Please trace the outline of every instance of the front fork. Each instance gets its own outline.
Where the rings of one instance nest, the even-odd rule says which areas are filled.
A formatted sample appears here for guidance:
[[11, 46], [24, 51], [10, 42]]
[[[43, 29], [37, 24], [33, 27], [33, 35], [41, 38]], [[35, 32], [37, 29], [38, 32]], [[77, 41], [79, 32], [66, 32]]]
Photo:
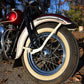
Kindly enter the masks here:
[[[32, 46], [34, 47], [34, 46], [33, 42], [34, 44], [33, 39], [36, 39], [34, 38], [38, 39], [36, 38], [38, 34], [37, 35], [37, 31], [35, 27], [34, 26], [33, 21], [31, 15], [31, 10], [29, 6], [27, 8], [26, 6], [25, 16], [25, 20], [28, 32]], [[61, 23], [59, 23], [55, 28], [45, 40], [41, 46], [42, 47], [36, 48], [38, 49], [34, 49], [32, 50], [31, 48], [27, 48], [23, 47], [23, 49], [27, 49], [31, 54], [34, 54], [42, 50], [48, 41], [52, 36], [56, 31], [57, 33], [58, 28], [63, 24]], [[30, 26], [30, 24], [31, 24], [31, 25]]]
[[34, 46], [34, 45], [33, 42], [34, 44], [33, 39], [35, 39], [36, 38], [38, 34], [35, 26], [34, 25], [31, 15], [31, 10], [30, 6], [26, 8], [25, 16], [25, 20], [28, 32], [32, 46]]
[[45, 40], [41, 46], [42, 47], [36, 48], [38, 49], [34, 49], [32, 50], [31, 48], [27, 48], [23, 47], [23, 49], [27, 49], [31, 54], [34, 54], [42, 50], [48, 41], [52, 36], [56, 31], [57, 33], [57, 31], [60, 27], [62, 24], [60, 22], [55, 28]]

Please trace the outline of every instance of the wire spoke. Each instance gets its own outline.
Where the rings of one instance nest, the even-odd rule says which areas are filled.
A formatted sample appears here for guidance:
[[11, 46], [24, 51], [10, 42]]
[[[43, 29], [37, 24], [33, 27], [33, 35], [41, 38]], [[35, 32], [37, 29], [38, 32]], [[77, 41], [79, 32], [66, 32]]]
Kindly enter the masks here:
[[54, 60], [56, 57], [57, 59], [56, 55], [55, 57], [48, 58], [48, 60]]
[[46, 61], [45, 67], [47, 68], [47, 71], [50, 71], [49, 67], [46, 65], [48, 65]]
[[52, 64], [56, 66], [58, 66], [58, 65], [50, 61], [45, 61], [48, 63]]
[[54, 53], [53, 54], [55, 57], [56, 58], [60, 60], [60, 57], [58, 56]]
[[44, 67], [45, 63], [42, 59], [41, 61], [38, 62], [37, 65], [40, 69], [43, 67]]
[[53, 49], [56, 49], [52, 52], [55, 53], [55, 51], [59, 49], [60, 46], [60, 42], [57, 47]]

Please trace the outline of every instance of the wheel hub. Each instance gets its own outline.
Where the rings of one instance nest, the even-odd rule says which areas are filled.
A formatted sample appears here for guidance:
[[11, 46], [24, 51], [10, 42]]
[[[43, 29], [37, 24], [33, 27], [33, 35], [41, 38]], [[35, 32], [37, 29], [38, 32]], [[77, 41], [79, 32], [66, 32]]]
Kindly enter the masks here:
[[40, 56], [42, 60], [46, 61], [50, 56], [50, 52], [49, 49], [43, 49]]
[[48, 49], [43, 49], [42, 52], [43, 52], [43, 56], [46, 57], [50, 55], [50, 53]]

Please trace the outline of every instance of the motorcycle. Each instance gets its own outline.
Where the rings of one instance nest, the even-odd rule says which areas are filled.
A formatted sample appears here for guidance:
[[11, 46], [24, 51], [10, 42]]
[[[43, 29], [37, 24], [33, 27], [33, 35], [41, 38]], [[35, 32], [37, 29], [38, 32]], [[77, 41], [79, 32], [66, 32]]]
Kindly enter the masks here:
[[31, 3], [25, 3], [24, 1], [25, 10], [23, 14], [20, 10], [13, 10], [7, 14], [5, 20], [0, 21], [0, 25], [1, 43], [1, 48], [2, 54], [5, 54], [1, 56], [4, 58], [4, 56], [7, 58], [17, 59], [21, 57], [23, 65], [28, 73], [27, 74], [31, 76], [34, 80], [36, 80], [41, 83], [46, 84], [59, 84], [64, 82], [73, 75], [77, 67], [79, 59], [79, 51], [77, 42], [75, 38], [68, 29], [69, 28], [75, 29], [75, 25], [72, 21], [65, 17], [57, 14], [52, 14], [42, 15], [34, 19], [32, 19], [32, 15], [31, 8], [32, 6], [36, 5], [36, 1]]

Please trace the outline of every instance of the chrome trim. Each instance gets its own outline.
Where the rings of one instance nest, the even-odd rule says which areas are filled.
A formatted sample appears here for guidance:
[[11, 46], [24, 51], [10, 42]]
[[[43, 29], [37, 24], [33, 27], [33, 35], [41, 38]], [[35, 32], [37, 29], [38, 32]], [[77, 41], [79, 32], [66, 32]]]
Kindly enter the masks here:
[[1, 53], [3, 50], [3, 39], [4, 33], [5, 31], [3, 26], [1, 24], [0, 29], [0, 36], [1, 48]]
[[3, 26], [0, 26], [0, 33], [3, 34], [4, 32], [5, 31]]

